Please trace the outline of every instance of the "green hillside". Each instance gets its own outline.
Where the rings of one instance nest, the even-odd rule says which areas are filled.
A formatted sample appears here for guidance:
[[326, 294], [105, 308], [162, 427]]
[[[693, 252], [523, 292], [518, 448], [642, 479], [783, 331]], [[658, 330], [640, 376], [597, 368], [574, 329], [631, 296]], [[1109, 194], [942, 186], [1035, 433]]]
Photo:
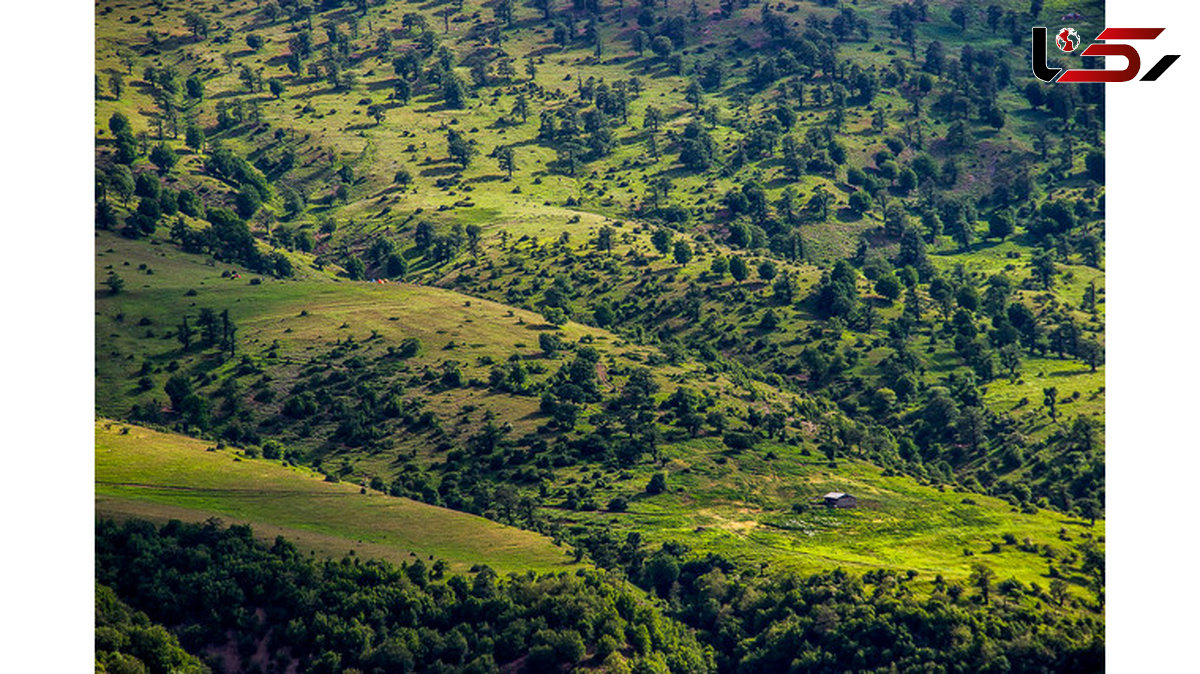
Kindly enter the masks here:
[[[95, 204], [97, 503], [99, 513], [131, 521], [127, 529], [98, 528], [115, 577], [130, 561], [129, 536], [172, 550], [177, 531], [145, 531], [137, 521], [225, 519], [323, 558], [387, 559], [407, 574], [415, 558], [443, 560], [457, 577], [479, 564], [504, 572], [580, 571], [576, 600], [612, 595], [607, 582], [629, 583], [652, 602], [651, 617], [621, 603], [622, 624], [678, 623], [709, 655], [666, 661], [667, 642], [585, 625], [529, 627], [509, 650], [392, 646], [383, 622], [335, 601], [339, 621], [373, 623], [351, 648], [291, 634], [306, 654], [292, 662], [266, 624], [230, 617], [246, 645], [271, 643], [280, 671], [384, 671], [402, 661], [452, 671], [532, 670], [550, 648], [558, 665], [627, 672], [630, 661], [657, 671], [875, 671], [889, 667], [1087, 671], [1103, 654], [1104, 568], [1105, 251], [1104, 94], [1100, 85], [1047, 87], [1028, 75], [1029, 26], [1069, 21], [1086, 38], [1103, 26], [1103, 2], [743, 1], [459, 0], [240, 0], [219, 4], [124, 0], [96, 4]], [[153, 592], [126, 584], [113, 590], [157, 623], [174, 625], [143, 603]], [[937, 636], [878, 632], [890, 624], [935, 625]], [[180, 644], [193, 653], [224, 649], [215, 633]], [[852, 510], [819, 505], [830, 490], [858, 497]], [[1078, 57], [1050, 47], [1051, 60], [1063, 65]], [[212, 543], [245, 534], [205, 530]]]
[[460, 513], [370, 491], [365, 493], [351, 484], [326, 482], [309, 470], [247, 455], [231, 449], [213, 451], [210, 443], [101, 419], [96, 430], [96, 504], [98, 515], [199, 521], [215, 516], [230, 522], [251, 522], [262, 536], [284, 535], [302, 548], [337, 557], [354, 550], [355, 554], [398, 562], [437, 557], [459, 572], [484, 563], [499, 571], [567, 569], [568, 561], [563, 551], [541, 536]]
[[[878, 568], [917, 572], [924, 578], [965, 579], [979, 562], [991, 567], [1001, 576], [1044, 585], [1059, 571], [1068, 572], [1076, 548], [1104, 541], [1103, 525], [1049, 511], [1028, 514], [1000, 499], [920, 484], [908, 477], [893, 475], [860, 460], [839, 461], [836, 468], [785, 446], [769, 444], [756, 449], [753, 455], [735, 454], [716, 442], [696, 441], [666, 450], [667, 492], [654, 496], [643, 491], [653, 473], [650, 469], [634, 471], [632, 477], [591, 491], [589, 497], [601, 505], [597, 511], [567, 512], [561, 516], [581, 533], [599, 528], [620, 542], [633, 530], [655, 545], [672, 540], [692, 547], [699, 554], [713, 553], [752, 563], [767, 562], [774, 568], [811, 572], [839, 568], [864, 570]], [[834, 490], [855, 494], [859, 507], [851, 510], [829, 510], [819, 504], [823, 495]], [[567, 475], [566, 500], [570, 500], [571, 483], [590, 484], [587, 474]], [[1082, 596], [1091, 592], [1085, 569], [1074, 579]], [[619, 496], [628, 503], [620, 513], [604, 506]], [[597, 554], [605, 553], [602, 543], [596, 541]]]

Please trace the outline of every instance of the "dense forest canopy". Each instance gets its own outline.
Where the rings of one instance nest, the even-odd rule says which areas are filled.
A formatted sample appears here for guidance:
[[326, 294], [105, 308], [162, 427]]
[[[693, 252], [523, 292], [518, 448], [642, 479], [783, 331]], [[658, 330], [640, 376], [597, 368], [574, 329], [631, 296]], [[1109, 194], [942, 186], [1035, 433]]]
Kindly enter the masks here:
[[[930, 594], [910, 589], [907, 577], [874, 572], [860, 577], [840, 571], [809, 577], [756, 578], [718, 559], [698, 560], [653, 572], [656, 583], [674, 575], [669, 604], [642, 597], [611, 575], [595, 572], [499, 577], [487, 567], [471, 575], [446, 577], [421, 558], [400, 567], [351, 557], [336, 561], [312, 561], [281, 537], [269, 546], [256, 541], [247, 527], [172, 522], [160, 528], [138, 520], [119, 525], [105, 520], [97, 524], [97, 578], [148, 611], [153, 619], [176, 628], [185, 647], [236, 670], [282, 671], [298, 665], [305, 671], [324, 672], [353, 668], [366, 672], [444, 671], [491, 672], [505, 666], [538, 673], [575, 665], [607, 671], [677, 672], [878, 671], [1091, 671], [1102, 666], [1103, 649], [1091, 617], [1065, 617], [1013, 601], [1023, 590], [977, 582], [971, 597], [961, 585], [941, 585]], [[163, 637], [158, 658], [176, 657], [172, 638]], [[705, 645], [678, 621], [697, 627]], [[119, 641], [105, 626], [104, 644]]]

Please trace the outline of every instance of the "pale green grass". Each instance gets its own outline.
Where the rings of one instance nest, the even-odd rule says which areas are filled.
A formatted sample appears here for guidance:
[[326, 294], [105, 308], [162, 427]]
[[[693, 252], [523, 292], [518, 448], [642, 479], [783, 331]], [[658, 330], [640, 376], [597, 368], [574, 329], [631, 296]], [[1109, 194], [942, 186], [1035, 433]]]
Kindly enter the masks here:
[[[1059, 560], [1016, 549], [1027, 539], [1036, 547], [1049, 546], [1060, 556], [1089, 536], [1103, 538], [1105, 524], [1100, 520], [1091, 528], [1087, 521], [1046, 510], [1027, 515], [1000, 499], [921, 484], [908, 476], [885, 476], [881, 468], [853, 459], [839, 460], [833, 469], [816, 455], [805, 456], [798, 447], [766, 443], [747, 452], [731, 453], [714, 439], [699, 439], [664, 449], [669, 492], [652, 496], [642, 491], [655, 468], [646, 465], [633, 470], [627, 480], [614, 473], [604, 476], [609, 486], [594, 491], [600, 509], [617, 493], [630, 500], [626, 513], [551, 511], [569, 522], [609, 525], [623, 538], [622, 531], [637, 530], [650, 542], [680, 541], [700, 554], [712, 552], [749, 562], [765, 562], [777, 567], [811, 572], [833, 568], [915, 570], [927, 581], [939, 574], [948, 579], [964, 579], [978, 562], [993, 568], [1001, 579], [1010, 577], [1046, 585], [1050, 563], [1059, 566]], [[858, 509], [834, 510], [811, 504], [829, 491], [845, 491], [858, 497]], [[589, 472], [566, 471], [579, 484], [594, 484]], [[1002, 544], [1005, 533], [1014, 535], [1018, 545]], [[809, 505], [800, 513], [791, 510], [796, 503]], [[991, 553], [992, 543], [1001, 543], [1001, 553]], [[1070, 541], [1059, 538], [1063, 529]]]
[[96, 493], [98, 514], [141, 515], [201, 520], [213, 516], [263, 525], [265, 531], [303, 532], [312, 536], [310, 543], [328, 554], [343, 554], [349, 550], [384, 552], [394, 560], [411, 555], [444, 559], [458, 572], [477, 564], [486, 564], [502, 572], [563, 569], [569, 563], [563, 551], [539, 534], [508, 527], [483, 518], [368, 490], [364, 495], [356, 485], [326, 482], [311, 470], [285, 466], [276, 461], [247, 458], [234, 449], [207, 451], [212, 445], [203, 441], [103, 419], [96, 423]]

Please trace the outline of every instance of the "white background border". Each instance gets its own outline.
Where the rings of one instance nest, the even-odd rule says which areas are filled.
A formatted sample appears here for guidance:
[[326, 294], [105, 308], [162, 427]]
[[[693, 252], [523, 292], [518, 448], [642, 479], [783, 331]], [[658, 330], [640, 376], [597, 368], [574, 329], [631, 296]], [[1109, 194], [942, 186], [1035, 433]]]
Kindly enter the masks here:
[[3, 552], [0, 556], [0, 630], [5, 672], [94, 672], [93, 619], [93, 465], [94, 364], [93, 145], [94, 4], [74, 0], [62, 3], [5, 3], [0, 10], [0, 24], [5, 28], [0, 50], [4, 86], [0, 115], [4, 152], [0, 180], [3, 207], [0, 270], [0, 421], [4, 479], [0, 491]]
[[1167, 28], [1153, 43], [1136, 42], [1146, 71], [1163, 53], [1182, 56], [1158, 81], [1108, 85], [1107, 116], [1106, 340], [1107, 352], [1107, 597], [1108, 669], [1113, 672], [1200, 671], [1196, 647], [1198, 606], [1196, 497], [1200, 492], [1200, 444], [1198, 440], [1200, 363], [1194, 352], [1200, 340], [1196, 287], [1200, 277], [1200, 177], [1193, 164], [1200, 156], [1197, 130], [1200, 47], [1196, 41], [1196, 3], [1177, 0], [1108, 0], [1106, 26]]

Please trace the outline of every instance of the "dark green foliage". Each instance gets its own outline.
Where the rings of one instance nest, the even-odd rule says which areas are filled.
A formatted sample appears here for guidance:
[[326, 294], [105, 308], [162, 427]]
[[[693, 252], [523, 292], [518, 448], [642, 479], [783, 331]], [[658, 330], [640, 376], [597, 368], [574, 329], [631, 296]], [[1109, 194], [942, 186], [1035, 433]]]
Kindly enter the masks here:
[[567, 346], [563, 339], [557, 333], [541, 333], [538, 339], [540, 349], [547, 355], [551, 355]]
[[664, 228], [659, 228], [652, 234], [651, 241], [654, 247], [659, 253], [664, 255], [671, 250], [672, 235], [670, 231]]
[[857, 273], [850, 264], [843, 260], [838, 262], [831, 272], [824, 273], [815, 289], [813, 298], [815, 310], [824, 317], [847, 316], [857, 307], [858, 294], [856, 287]]
[[214, 140], [214, 146], [206, 162], [206, 167], [212, 174], [237, 186], [250, 185], [257, 189], [260, 195], [266, 194], [270, 192], [269, 184], [265, 176], [256, 168], [243, 158], [236, 155], [226, 147], [218, 145]]
[[250, 218], [258, 211], [262, 204], [262, 196], [257, 188], [252, 185], [247, 185], [238, 191], [235, 200], [238, 215], [244, 219]]
[[1098, 183], [1103, 183], [1105, 179], [1105, 158], [1103, 152], [1096, 150], [1091, 150], [1085, 157], [1085, 164], [1088, 176], [1092, 180]]
[[186, 215], [193, 217], [200, 218], [204, 217], [204, 212], [203, 203], [195, 193], [185, 189], [180, 191], [176, 200], [179, 211]]
[[115, 295], [121, 292], [124, 286], [124, 281], [120, 276], [113, 272], [110, 272], [105, 281], [105, 284], [108, 288], [110, 294]]
[[771, 260], [768, 259], [761, 262], [758, 266], [757, 271], [760, 278], [765, 281], [770, 281], [775, 278], [777, 271], [776, 264]]
[[448, 153], [451, 159], [462, 166], [465, 170], [470, 164], [471, 160], [476, 153], [475, 149], [463, 135], [454, 129], [447, 130], [447, 143]]
[[405, 276], [408, 270], [408, 266], [407, 261], [401, 252], [393, 252], [388, 255], [386, 261], [386, 272], [388, 277], [399, 280]]
[[[162, 623], [174, 626], [186, 647], [200, 649], [226, 644], [230, 630], [237, 640], [264, 639], [268, 654], [287, 653], [301, 662], [301, 671], [321, 671], [329, 664], [366, 671], [477, 671], [527, 658], [526, 667], [538, 671], [583, 661], [605, 641], [608, 651], [621, 650], [634, 667], [650, 667], [649, 660], [665, 664], [671, 671], [714, 672], [712, 658], [687, 630], [597, 572], [500, 578], [488, 568], [471, 575], [433, 581], [421, 559], [402, 566], [353, 558], [324, 562], [313, 561], [281, 537], [269, 548], [255, 541], [249, 527], [171, 522], [160, 528], [139, 520], [120, 525], [105, 520], [96, 526], [96, 580], [115, 589], [118, 596]], [[171, 635], [160, 632], [163, 653], [177, 654]], [[261, 612], [260, 620], [242, 620], [250, 606]], [[654, 633], [654, 641], [642, 641], [638, 634]]]
[[151, 150], [149, 158], [158, 168], [161, 174], [169, 173], [178, 161], [178, 157], [174, 150], [164, 144], [160, 143]]
[[864, 213], [871, 207], [872, 203], [870, 196], [865, 192], [860, 190], [852, 193], [849, 198], [849, 205], [851, 209], [860, 215]]
[[462, 81], [460, 77], [452, 71], [448, 71], [442, 75], [442, 96], [446, 106], [449, 108], [460, 108], [464, 107], [467, 94], [466, 86]]
[[346, 261], [344, 266], [350, 279], [355, 280], [362, 280], [366, 278], [366, 267], [362, 259], [357, 256], [350, 256]]
[[185, 130], [185, 144], [190, 148], [196, 150], [200, 150], [204, 147], [205, 139], [205, 134], [202, 127], [196, 124], [189, 124]]
[[729, 261], [729, 272], [734, 279], [739, 282], [745, 280], [747, 277], [748, 271], [745, 261], [739, 256], [732, 256]]
[[[868, 669], [975, 671], [1097, 671], [1103, 667], [1104, 650], [1094, 618], [1050, 618], [1043, 612], [1006, 603], [983, 610], [941, 591], [926, 599], [913, 598], [895, 575], [879, 572], [870, 583], [839, 570], [803, 578], [784, 574], [751, 583], [713, 583], [713, 576], [725, 576], [719, 560], [686, 564], [681, 573], [682, 618], [713, 638], [722, 670], [746, 672], [776, 672], [796, 668], [814, 671], [850, 671]], [[729, 607], [735, 629], [720, 627], [702, 618], [715, 604]], [[951, 633], [971, 634], [970, 638], [951, 647]], [[988, 644], [976, 649], [967, 643]], [[1040, 646], [1026, 647], [1031, 640]]]
[[895, 300], [900, 296], [901, 290], [901, 285], [899, 279], [893, 274], [887, 274], [880, 277], [875, 283], [875, 291], [888, 300]]
[[161, 193], [161, 183], [157, 177], [151, 173], [147, 172], [143, 172], [138, 174], [135, 181], [135, 194], [140, 197], [157, 200]]
[[989, 216], [988, 223], [988, 233], [989, 237], [1003, 239], [1013, 234], [1015, 227], [1014, 219], [1011, 210], [1005, 209], [998, 209]]
[[131, 608], [119, 599], [112, 589], [98, 583], [95, 588], [95, 660], [106, 672], [176, 672], [180, 674], [207, 674], [211, 670], [199, 660], [182, 649], [176, 636], [160, 625], [152, 623], [146, 614]]
[[686, 241], [681, 240], [674, 243], [673, 250], [674, 261], [681, 265], [685, 265], [692, 259], [692, 252], [691, 248]]
[[111, 192], [113, 196], [119, 198], [126, 205], [130, 197], [134, 194], [136, 186], [134, 177], [128, 166], [119, 164], [112, 167], [107, 176], [107, 189]]
[[666, 490], [666, 474], [661, 472], [653, 474], [644, 491], [650, 494], [656, 494], [661, 493]]
[[[967, 596], [962, 585], [937, 578], [931, 591], [912, 587], [916, 572], [903, 574], [881, 569], [855, 576], [840, 569], [806, 576], [783, 572], [767, 574], [749, 573], [721, 555], [690, 556], [686, 547], [669, 541], [651, 554], [609, 537], [594, 536], [584, 543], [590, 556], [624, 565], [628, 574], [644, 589], [671, 599], [672, 615], [697, 630], [703, 642], [714, 647], [719, 671], [733, 672], [824, 671], [1024, 671], [1100, 671], [1104, 657], [1102, 621], [1090, 615], [1059, 615], [1049, 610], [1048, 598], [1041, 589], [1009, 583], [1000, 584], [1009, 594], [1005, 601], [984, 601], [984, 592], [992, 590], [992, 575], [988, 567], [972, 575], [974, 594]], [[1097, 564], [1095, 545], [1084, 547], [1085, 566]], [[1085, 507], [1088, 513], [1096, 512], [1094, 505]]]
[[651, 42], [650, 46], [652, 51], [660, 58], [666, 58], [674, 50], [674, 45], [669, 37], [661, 35], [654, 38]]

